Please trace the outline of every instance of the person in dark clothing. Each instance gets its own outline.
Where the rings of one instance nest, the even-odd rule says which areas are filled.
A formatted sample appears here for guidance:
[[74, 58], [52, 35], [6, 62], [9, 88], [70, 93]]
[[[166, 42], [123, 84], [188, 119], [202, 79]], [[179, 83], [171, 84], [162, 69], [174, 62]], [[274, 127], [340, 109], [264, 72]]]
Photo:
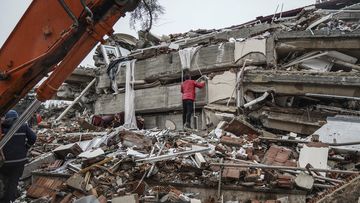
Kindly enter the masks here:
[[[3, 176], [5, 185], [5, 192], [4, 196], [0, 201], [0, 202], [5, 203], [9, 203], [15, 201], [16, 197], [18, 183], [21, 176], [23, 172], [25, 163], [27, 162], [27, 153], [29, 148], [35, 143], [36, 139], [36, 135], [30, 128], [27, 124], [23, 124], [18, 130], [2, 149], [4, 164], [0, 168], [0, 174]], [[6, 113], [5, 118], [1, 125], [3, 134], [7, 133], [15, 122], [18, 117], [16, 110], [11, 110]]]
[[182, 97], [183, 105], [183, 120], [184, 128], [191, 128], [191, 118], [194, 108], [193, 110], [193, 106], [195, 99], [195, 89], [198, 88], [202, 88], [205, 86], [205, 82], [196, 82], [195, 80], [191, 80], [191, 78], [190, 74], [186, 74], [185, 77], [185, 81], [182, 83], [181, 88]]

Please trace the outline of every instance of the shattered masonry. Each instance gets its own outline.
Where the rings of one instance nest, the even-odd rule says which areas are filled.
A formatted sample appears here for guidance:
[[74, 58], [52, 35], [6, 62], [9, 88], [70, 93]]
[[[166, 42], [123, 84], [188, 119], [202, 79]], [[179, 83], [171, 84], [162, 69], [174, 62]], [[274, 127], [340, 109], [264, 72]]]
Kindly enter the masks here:
[[[24, 202], [193, 202], [357, 202], [359, 198], [360, 140], [357, 135], [360, 128], [360, 64], [360, 4], [353, 0], [329, 1], [264, 17], [259, 17], [248, 23], [217, 30], [199, 30], [159, 37], [151, 36], [148, 41], [123, 34], [115, 34], [113, 38], [107, 40], [107, 46], [119, 47], [118, 53], [104, 55], [105, 47], [99, 46], [94, 57], [96, 69], [79, 67], [60, 89], [56, 98], [72, 100], [96, 77], [97, 81], [56, 128], [50, 128], [51, 121], [57, 118], [64, 108], [51, 106], [42, 110], [44, 121], [37, 126], [38, 138], [37, 144], [30, 152], [32, 157], [23, 174], [22, 195], [18, 200]], [[180, 89], [183, 67], [189, 67], [193, 78], [208, 77], [206, 88], [198, 90], [193, 130], [184, 132], [182, 124], [182, 105]], [[139, 130], [131, 130], [122, 126], [132, 111], [125, 108], [132, 96], [126, 96], [126, 85], [134, 90], [134, 109], [137, 119], [131, 121], [132, 127], [137, 126]], [[126, 62], [136, 59], [133, 74], [127, 73]]]

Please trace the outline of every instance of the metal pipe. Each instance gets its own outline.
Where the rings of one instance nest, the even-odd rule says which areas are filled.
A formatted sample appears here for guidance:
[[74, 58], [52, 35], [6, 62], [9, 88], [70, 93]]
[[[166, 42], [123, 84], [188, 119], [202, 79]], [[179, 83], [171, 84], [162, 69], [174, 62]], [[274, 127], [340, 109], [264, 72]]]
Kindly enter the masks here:
[[282, 3], [281, 8], [279, 20], [280, 19], [282, 18], [283, 11], [284, 3]]
[[321, 188], [330, 189], [328, 188], [332, 188], [335, 186], [331, 185], [328, 185], [315, 183], [314, 182], [313, 187]]
[[276, 17], [276, 14], [278, 10], [279, 6], [279, 3], [276, 8], [275, 12], [272, 18], [271, 25], [273, 23]]
[[[240, 69], [240, 73], [238, 73], [236, 80], [236, 84], [230, 97], [227, 102], [226, 106], [229, 106], [229, 104], [231, 100], [232, 99], [235, 92], [238, 88], [240, 86], [242, 86], [243, 79], [242, 78], [244, 74], [246, 63], [247, 61], [251, 62], [253, 60], [251, 59], [245, 59], [241, 70]], [[244, 101], [240, 102], [240, 96], [241, 98], [243, 95], [242, 93], [242, 96], [240, 95], [240, 91], [239, 90], [237, 91], [236, 102], [238, 107], [240, 106], [242, 106], [240, 105], [244, 103]]]
[[[311, 143], [311, 141], [301, 140], [291, 140], [285, 139], [273, 138], [263, 137], [259, 137], [259, 139], [271, 142], [278, 142], [291, 143], [298, 144], [296, 143], [301, 143], [305, 144], [307, 143]], [[359, 145], [360, 143], [360, 141], [357, 141], [353, 142], [337, 143], [324, 143], [322, 144], [326, 144], [330, 146], [342, 146]]]
[[330, 146], [344, 146], [355, 145], [359, 145], [360, 143], [360, 141], [355, 141], [357, 142], [353, 142], [339, 143], [325, 143], [328, 144]]
[[[219, 175], [218, 186], [218, 199], [220, 199], [221, 193], [222, 178], [222, 174], [223, 168], [222, 166], [220, 169]], [[223, 163], [223, 158], [221, 158], [220, 163]]]
[[261, 140], [272, 142], [276, 142], [291, 143], [297, 144], [300, 143], [310, 143], [310, 141], [300, 140], [293, 140], [283, 139], [275, 138], [263, 137], [259, 137], [260, 141]]
[[[283, 66], [282, 67], [282, 68], [286, 68], [297, 64], [301, 63], [305, 61], [309, 61], [308, 60], [316, 58], [327, 55], [329, 53], [327, 52], [320, 52], [320, 53], [310, 56], [303, 58], [299, 60], [296, 59], [296, 60], [289, 63]], [[304, 57], [303, 55], [302, 57]]]
[[266, 99], [270, 94], [267, 92], [266, 91], [263, 95], [245, 104], [244, 103], [244, 108], [247, 108], [260, 102]]
[[[152, 165], [147, 175], [147, 177], [148, 179], [151, 175], [155, 167], [156, 162], [155, 162], [153, 163], [152, 164]], [[161, 152], [162, 154], [163, 149], [166, 144], [166, 141], [164, 141], [163, 145], [162, 145], [157, 154], [156, 157], [160, 156]], [[151, 155], [150, 156], [151, 158]]]
[[279, 166], [266, 165], [252, 164], [232, 164], [224, 163], [226, 164], [216, 163], [211, 163], [211, 165], [216, 166], [234, 167], [245, 168], [256, 168], [265, 169], [284, 170], [294, 170], [307, 171], [326, 172], [340, 173], [347, 174], [359, 174], [359, 171], [340, 170], [325, 169], [315, 168], [307, 168], [297, 167]]
[[345, 181], [334, 179], [321, 176], [316, 175], [312, 175], [313, 177], [319, 179], [327, 181], [341, 184], [345, 182]]
[[343, 66], [353, 69], [358, 70], [356, 71], [360, 71], [360, 66], [355, 64], [352, 64], [338, 59], [335, 59], [331, 60], [333, 63]]
[[174, 158], [175, 157], [182, 156], [191, 155], [196, 153], [207, 152], [211, 150], [211, 148], [204, 148], [202, 149], [197, 149], [186, 151], [181, 152], [172, 154], [168, 154], [155, 157], [153, 157], [142, 159], [136, 160], [136, 162], [148, 163], [152, 163], [160, 161], [162, 161]]
[[91, 10], [86, 4], [85, 0], [80, 0], [82, 5], [83, 6], [85, 11], [90, 15], [88, 15], [93, 21], [93, 14]]
[[55, 123], [61, 120], [72, 107], [78, 102], [91, 87], [96, 81], [96, 78], [94, 78], [86, 87], [74, 101], [64, 110], [58, 118], [56, 118]]
[[61, 5], [64, 9], [68, 15], [74, 22], [73, 26], [74, 25], [76, 27], [80, 26], [79, 25], [78, 19], [77, 18], [70, 9], [67, 5], [64, 0], [58, 0]]

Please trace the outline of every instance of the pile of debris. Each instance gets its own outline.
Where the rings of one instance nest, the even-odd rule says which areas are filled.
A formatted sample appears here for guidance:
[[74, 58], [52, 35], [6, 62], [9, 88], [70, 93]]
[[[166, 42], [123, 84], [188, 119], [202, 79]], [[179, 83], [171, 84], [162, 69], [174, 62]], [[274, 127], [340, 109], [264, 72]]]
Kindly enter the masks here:
[[[93, 132], [86, 131], [74, 133], [75, 129], [59, 127], [39, 134], [37, 144], [30, 153], [35, 156], [30, 163], [26, 165], [23, 178], [32, 176], [30, 184], [23, 184], [24, 193], [18, 201], [49, 202], [106, 202], [110, 200], [114, 202], [187, 202], [216, 201], [221, 198], [225, 201], [271, 200], [285, 202], [301, 202], [318, 200], [340, 187], [346, 185], [359, 178], [360, 162], [357, 152], [352, 153], [335, 148], [332, 144], [319, 142], [317, 136], [312, 136], [311, 140], [301, 139], [292, 132], [287, 139], [274, 137], [270, 132], [259, 131], [241, 118], [236, 118], [228, 122], [222, 121], [212, 132], [198, 131], [189, 132], [165, 130], [128, 130], [122, 127], [114, 128], [107, 131]], [[335, 146], [347, 145], [350, 143], [339, 143]]]

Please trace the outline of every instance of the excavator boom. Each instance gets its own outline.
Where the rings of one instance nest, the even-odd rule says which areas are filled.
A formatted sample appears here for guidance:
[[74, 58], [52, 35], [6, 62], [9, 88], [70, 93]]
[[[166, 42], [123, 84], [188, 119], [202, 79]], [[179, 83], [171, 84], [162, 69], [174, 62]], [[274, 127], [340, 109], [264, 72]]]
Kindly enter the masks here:
[[127, 11], [131, 11], [137, 6], [138, 0], [33, 0], [31, 4], [0, 50], [0, 116], [2, 115], [13, 106], [23, 97], [42, 79], [47, 76], [49, 72], [53, 71], [50, 77], [41, 86], [37, 91], [39, 100], [44, 101], [51, 98], [56, 91], [66, 78], [80, 63], [99, 41], [103, 40], [104, 35], [110, 35], [113, 31], [112, 27]]
[[31, 4], [0, 50], [0, 116], [2, 116], [32, 89], [41, 80], [51, 72], [50, 76], [41, 84], [37, 90], [37, 99], [20, 117], [7, 134], [0, 142], [1, 149], [16, 131], [40, 105], [40, 103], [46, 100], [51, 99], [63, 82], [81, 62], [91, 50], [95, 47], [98, 42], [102, 42], [105, 35], [111, 35], [113, 32], [112, 26], [128, 11], [134, 10], [139, 2], [139, 0], [33, 0]]

